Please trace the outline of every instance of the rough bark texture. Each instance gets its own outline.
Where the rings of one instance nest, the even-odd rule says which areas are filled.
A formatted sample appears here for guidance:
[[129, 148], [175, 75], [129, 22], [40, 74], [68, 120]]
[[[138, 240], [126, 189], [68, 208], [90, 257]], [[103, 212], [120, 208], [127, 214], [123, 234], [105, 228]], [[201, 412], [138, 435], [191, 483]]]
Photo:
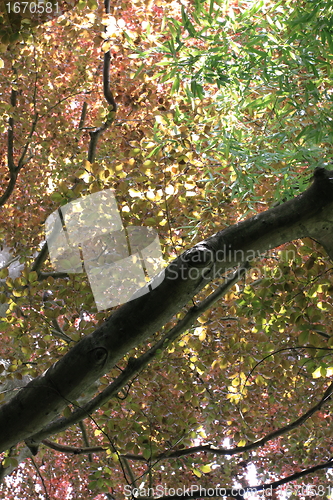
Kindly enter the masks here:
[[188, 303], [190, 299], [210, 281], [223, 273], [229, 268], [261, 254], [286, 242], [305, 237], [312, 237], [321, 243], [333, 259], [333, 172], [322, 169], [316, 169], [313, 182], [306, 191], [294, 199], [239, 223], [215, 234], [187, 251], [169, 265], [165, 271], [165, 276], [161, 284], [147, 294], [125, 304], [113, 313], [104, 324], [79, 342], [59, 361], [52, 366], [42, 375], [33, 380], [14, 397], [0, 408], [0, 427], [3, 431], [0, 437], [0, 451], [4, 451], [24, 439], [32, 449], [39, 441], [33, 437], [50, 422], [55, 419], [68, 403], [76, 399], [96, 380], [111, 370], [114, 366], [129, 350], [148, 339]]

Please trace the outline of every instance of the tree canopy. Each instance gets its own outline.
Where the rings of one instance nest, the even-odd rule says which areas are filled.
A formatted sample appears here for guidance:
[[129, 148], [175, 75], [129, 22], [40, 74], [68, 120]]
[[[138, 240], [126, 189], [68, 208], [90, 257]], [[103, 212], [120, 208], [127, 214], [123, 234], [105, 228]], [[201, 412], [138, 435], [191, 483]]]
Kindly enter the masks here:
[[[0, 273], [1, 389], [0, 393], [1, 495], [9, 499], [117, 499], [138, 497], [169, 500], [212, 497], [244, 499], [332, 498], [333, 480], [331, 396], [332, 392], [333, 234], [332, 110], [333, 4], [327, 1], [252, 0], [128, 1], [113, 4], [95, 0], [51, 2], [5, 2], [0, 8], [0, 141]], [[124, 228], [151, 228], [158, 234], [165, 268], [157, 277], [147, 276], [146, 291], [132, 300], [100, 309], [88, 271], [76, 273], [70, 256], [61, 270], [54, 267], [44, 225], [52, 213], [64, 228], [65, 208], [102, 192], [112, 193]], [[99, 262], [112, 257], [106, 253], [95, 258]], [[82, 228], [82, 242], [88, 233], [88, 226]]]

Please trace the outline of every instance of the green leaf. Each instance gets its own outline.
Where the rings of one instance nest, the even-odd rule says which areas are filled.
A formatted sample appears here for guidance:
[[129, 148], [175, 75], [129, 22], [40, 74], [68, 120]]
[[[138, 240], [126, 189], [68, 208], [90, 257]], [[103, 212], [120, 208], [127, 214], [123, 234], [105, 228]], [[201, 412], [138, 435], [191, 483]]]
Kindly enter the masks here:
[[30, 283], [34, 283], [38, 281], [38, 275], [36, 271], [31, 271], [33, 272], [29, 272], [28, 277], [28, 282]]
[[180, 81], [180, 77], [178, 73], [175, 77], [170, 93], [172, 95], [179, 91]]

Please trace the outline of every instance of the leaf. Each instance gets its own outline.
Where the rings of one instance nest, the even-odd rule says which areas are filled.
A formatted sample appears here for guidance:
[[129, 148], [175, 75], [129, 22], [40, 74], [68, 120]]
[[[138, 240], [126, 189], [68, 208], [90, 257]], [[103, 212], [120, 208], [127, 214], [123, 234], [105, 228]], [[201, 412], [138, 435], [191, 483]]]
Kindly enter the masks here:
[[151, 456], [151, 452], [150, 449], [144, 449], [142, 453], [143, 457], [147, 460], [149, 460]]
[[2, 466], [5, 468], [10, 467], [16, 468], [18, 465], [18, 460], [12, 457], [5, 457], [2, 462]]
[[192, 469], [193, 474], [197, 477], [200, 478], [202, 477], [202, 472], [200, 470], [196, 469]]
[[131, 188], [130, 190], [129, 188], [129, 195], [133, 198], [139, 198], [141, 197], [141, 193], [140, 192], [136, 190]]
[[64, 418], [70, 418], [70, 417], [72, 414], [72, 412], [69, 406], [68, 406], [64, 409], [63, 414]]
[[28, 277], [28, 282], [32, 284], [36, 282], [38, 282], [38, 275], [36, 271], [31, 271], [33, 272], [29, 272]]
[[175, 77], [170, 93], [172, 95], [179, 91], [180, 81], [180, 76], [177, 74]]

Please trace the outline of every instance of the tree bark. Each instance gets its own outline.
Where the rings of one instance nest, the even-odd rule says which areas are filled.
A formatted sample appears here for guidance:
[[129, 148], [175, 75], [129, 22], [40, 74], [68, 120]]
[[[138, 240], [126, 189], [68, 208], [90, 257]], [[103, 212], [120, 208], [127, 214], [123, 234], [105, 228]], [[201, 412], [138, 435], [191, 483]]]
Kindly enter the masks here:
[[[118, 361], [131, 349], [148, 339], [176, 314], [208, 283], [214, 279], [219, 278], [230, 268], [247, 261], [252, 261], [269, 250], [289, 241], [305, 237], [312, 237], [322, 244], [332, 259], [333, 257], [333, 172], [318, 167], [315, 171], [312, 184], [304, 193], [285, 203], [249, 218], [213, 235], [182, 254], [165, 269], [163, 281], [155, 288], [152, 286], [147, 293], [119, 307], [99, 328], [76, 344], [63, 358], [53, 365], [42, 375], [33, 380], [0, 408], [0, 427], [3, 431], [0, 436], [0, 451], [4, 451], [21, 441], [25, 440], [32, 450], [39, 443], [33, 437], [59, 415], [70, 402], [75, 400], [95, 381], [113, 368]], [[158, 282], [162, 276], [156, 276], [153, 281]]]

